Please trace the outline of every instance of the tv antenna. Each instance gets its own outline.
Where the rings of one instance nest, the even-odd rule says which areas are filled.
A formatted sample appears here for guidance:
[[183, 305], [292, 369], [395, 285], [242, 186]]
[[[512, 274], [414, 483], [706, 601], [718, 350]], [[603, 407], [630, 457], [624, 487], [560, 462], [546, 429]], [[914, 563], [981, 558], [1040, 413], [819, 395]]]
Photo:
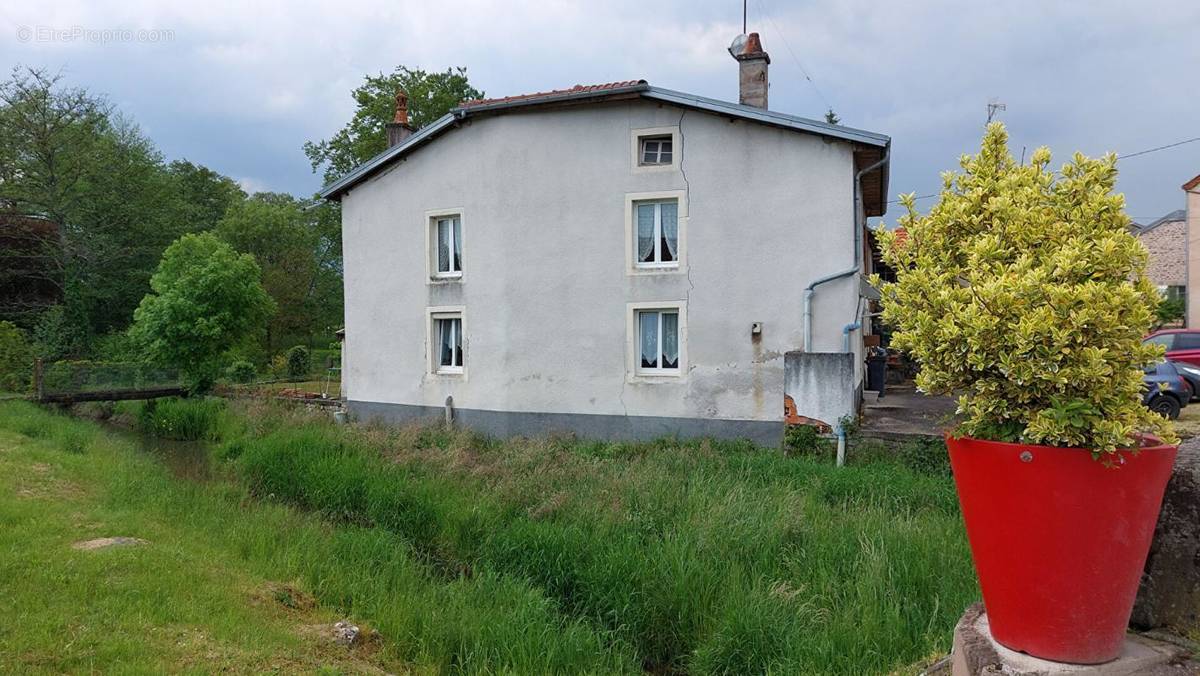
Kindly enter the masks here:
[[743, 29], [742, 34], [746, 34], [747, 30], [747, 0], [743, 0]]
[[994, 120], [993, 119], [998, 111], [1006, 111], [1006, 105], [998, 100], [999, 99], [994, 97], [987, 103], [987, 124]]

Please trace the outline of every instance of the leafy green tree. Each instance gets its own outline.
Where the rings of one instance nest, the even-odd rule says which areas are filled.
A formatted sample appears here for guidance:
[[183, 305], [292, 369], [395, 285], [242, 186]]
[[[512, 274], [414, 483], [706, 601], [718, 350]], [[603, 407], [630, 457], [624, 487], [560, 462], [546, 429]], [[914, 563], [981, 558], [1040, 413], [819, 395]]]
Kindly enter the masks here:
[[247, 196], [236, 181], [202, 165], [198, 165], [186, 160], [176, 160], [168, 164], [166, 168], [175, 185], [175, 191], [182, 202], [183, 220], [191, 230], [196, 232], [214, 229], [229, 208], [243, 201]]
[[357, 106], [353, 118], [330, 139], [304, 143], [304, 151], [311, 162], [314, 172], [323, 169], [324, 181], [331, 182], [387, 148], [385, 125], [393, 120], [395, 95], [399, 89], [407, 93], [410, 125], [419, 129], [444, 115], [462, 101], [482, 98], [484, 94], [470, 85], [465, 68], [450, 68], [442, 72], [431, 72], [399, 66], [391, 74], [365, 77], [363, 84], [351, 93]]
[[185, 235], [167, 248], [157, 269], [150, 281], [152, 292], [144, 297], [134, 314], [133, 333], [153, 361], [182, 368], [197, 389], [207, 388], [220, 370], [221, 357], [229, 347], [262, 328], [264, 323], [275, 310], [273, 302], [260, 283], [260, 270], [252, 255], [239, 253], [211, 233]]
[[1029, 164], [1018, 164], [1008, 150], [1004, 125], [990, 124], [978, 155], [961, 159], [962, 173], [945, 173], [940, 201], [925, 216], [916, 212], [913, 194], [901, 197], [907, 212], [900, 220], [907, 236], [899, 241], [894, 231], [878, 230], [883, 257], [896, 271], [896, 282], [882, 284], [884, 319], [896, 328], [891, 344], [907, 351], [922, 364], [916, 383], [924, 393], [960, 395], [961, 434], [984, 439], [1085, 448], [1101, 453], [1132, 445], [1135, 433], [1153, 430], [1173, 439], [1169, 422], [1143, 406], [1143, 367], [1161, 358], [1161, 347], [1141, 343], [1153, 321], [1160, 294], [1146, 276], [1147, 250], [1129, 233], [1123, 195], [1112, 193], [1117, 175], [1115, 154], [1097, 160], [1077, 154], [1057, 172], [1047, 169], [1052, 156], [1047, 148], [1036, 149]]
[[[182, 234], [212, 227], [229, 202], [238, 199], [241, 192], [231, 180], [189, 163], [166, 165], [160, 152], [132, 121], [118, 114], [104, 98], [63, 84], [60, 77], [42, 70], [17, 67], [0, 86], [0, 210], [38, 218], [53, 224], [56, 236], [43, 239], [40, 252], [0, 248], [0, 278], [22, 269], [11, 258], [39, 258], [37, 283], [50, 285], [63, 308], [60, 314], [43, 323], [35, 313], [20, 320], [28, 326], [47, 324], [62, 329], [63, 337], [48, 342], [69, 345], [72, 355], [87, 351], [96, 337], [126, 328], [133, 311], [148, 288], [149, 279], [165, 247]], [[0, 287], [13, 280], [0, 279]]]
[[283, 194], [260, 193], [232, 206], [218, 224], [216, 234], [240, 252], [252, 254], [262, 269], [264, 287], [280, 310], [269, 323], [267, 338], [268, 348], [274, 350], [292, 340], [307, 340], [317, 333], [328, 333], [332, 325], [340, 324], [342, 316], [342, 272], [340, 224], [337, 212], [328, 203], [311, 204]]

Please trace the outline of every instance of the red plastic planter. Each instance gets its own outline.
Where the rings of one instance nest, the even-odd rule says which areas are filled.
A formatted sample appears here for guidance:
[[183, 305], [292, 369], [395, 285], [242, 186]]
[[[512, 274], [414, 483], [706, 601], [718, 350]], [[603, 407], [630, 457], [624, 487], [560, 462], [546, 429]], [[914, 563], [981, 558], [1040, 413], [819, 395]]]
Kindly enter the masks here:
[[1121, 452], [1116, 460], [1118, 467], [1112, 469], [1093, 459], [1087, 450], [1006, 443], [946, 437], [967, 532], [993, 637], [1004, 646], [1047, 660], [1086, 664], [1106, 662], [1119, 656], [1141, 575], [1177, 449], [1157, 442], [1143, 447], [1139, 453]]

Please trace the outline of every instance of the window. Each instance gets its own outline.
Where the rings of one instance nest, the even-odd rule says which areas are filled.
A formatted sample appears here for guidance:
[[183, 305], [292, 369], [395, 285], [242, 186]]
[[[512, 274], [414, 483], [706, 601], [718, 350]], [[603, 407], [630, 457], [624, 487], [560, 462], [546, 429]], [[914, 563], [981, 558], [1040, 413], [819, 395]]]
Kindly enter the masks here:
[[679, 314], [678, 310], [641, 310], [636, 312], [638, 332], [637, 372], [645, 374], [666, 373], [677, 373], [680, 367], [680, 345]]
[[626, 273], [630, 275], [648, 275], [685, 274], [687, 269], [688, 200], [686, 190], [664, 190], [660, 191], [626, 193], [624, 197], [626, 264]]
[[1159, 334], [1146, 339], [1144, 342], [1153, 344], [1162, 345], [1167, 350], [1171, 350], [1174, 340], [1174, 334]]
[[630, 129], [630, 156], [632, 173], [648, 173], [677, 171], [682, 159], [683, 145], [678, 126], [664, 126], [660, 127]]
[[434, 277], [460, 277], [462, 273], [462, 240], [461, 217], [457, 215], [439, 217], [435, 219], [436, 250], [434, 256], [436, 265]]
[[640, 137], [639, 164], [643, 166], [668, 165], [672, 164], [673, 150], [673, 138], [669, 135], [662, 136], [650, 136]]
[[635, 244], [636, 249], [634, 258], [636, 267], [678, 267], [679, 254], [678, 200], [642, 202], [634, 202], [636, 231]]
[[435, 374], [450, 375], [460, 375], [465, 373], [464, 330], [462, 307], [438, 307], [428, 309], [429, 321], [428, 343], [430, 347], [430, 371]]
[[1183, 333], [1175, 334], [1175, 341], [1174, 350], [1200, 350], [1200, 333], [1187, 332]]

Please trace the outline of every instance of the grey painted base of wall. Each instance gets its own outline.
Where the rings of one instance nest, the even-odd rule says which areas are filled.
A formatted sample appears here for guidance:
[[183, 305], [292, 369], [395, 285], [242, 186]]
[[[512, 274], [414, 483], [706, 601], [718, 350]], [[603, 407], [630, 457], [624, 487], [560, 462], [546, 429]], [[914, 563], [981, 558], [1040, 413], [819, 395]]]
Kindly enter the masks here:
[[[570, 432], [582, 438], [609, 440], [649, 440], [665, 437], [691, 438], [706, 437], [725, 439], [747, 439], [758, 445], [770, 448], [781, 448], [784, 429], [783, 422], [666, 417], [493, 411], [469, 409], [454, 409], [455, 424], [495, 437], [536, 436], [559, 432]], [[444, 416], [444, 408], [423, 406], [349, 400], [345, 403], [353, 419], [365, 421], [376, 420], [396, 424], [431, 418], [441, 420]]]

